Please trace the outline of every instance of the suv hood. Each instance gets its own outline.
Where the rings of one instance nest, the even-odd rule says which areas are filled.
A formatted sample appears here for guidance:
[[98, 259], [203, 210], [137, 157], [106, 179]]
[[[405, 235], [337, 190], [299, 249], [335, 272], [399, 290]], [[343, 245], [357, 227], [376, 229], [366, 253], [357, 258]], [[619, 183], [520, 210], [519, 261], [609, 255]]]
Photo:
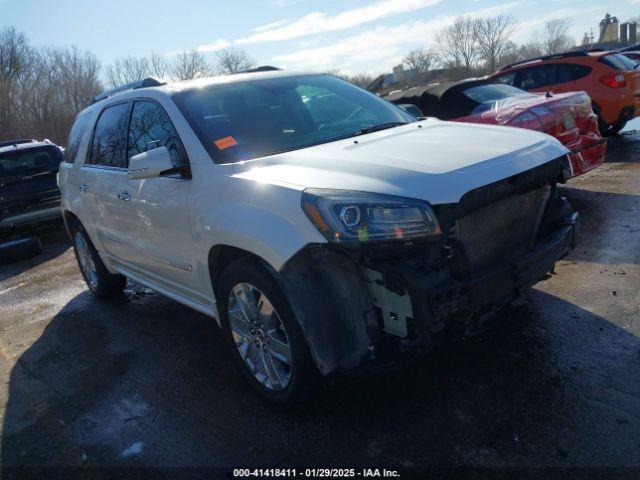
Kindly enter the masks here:
[[258, 181], [286, 185], [297, 189], [322, 188], [363, 191], [422, 199], [434, 204], [457, 203], [466, 192], [520, 173], [569, 153], [556, 139], [544, 134], [526, 129], [427, 120], [352, 138], [239, 163], [233, 165], [235, 176]]

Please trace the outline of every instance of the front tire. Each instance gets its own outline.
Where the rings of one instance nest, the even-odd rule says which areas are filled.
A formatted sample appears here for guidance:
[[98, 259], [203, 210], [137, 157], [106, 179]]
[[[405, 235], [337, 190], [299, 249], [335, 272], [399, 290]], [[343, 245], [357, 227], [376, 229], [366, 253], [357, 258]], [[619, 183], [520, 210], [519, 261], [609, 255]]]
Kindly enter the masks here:
[[111, 274], [107, 269], [84, 229], [77, 221], [71, 229], [75, 255], [82, 275], [91, 292], [96, 296], [102, 298], [107, 298], [121, 295], [126, 285], [126, 277], [119, 274]]
[[221, 275], [217, 290], [218, 308], [226, 341], [231, 350], [236, 364], [246, 379], [261, 396], [274, 403], [288, 405], [301, 402], [307, 398], [316, 382], [318, 375], [303, 334], [286, 299], [273, 278], [257, 262], [241, 261], [227, 267]]

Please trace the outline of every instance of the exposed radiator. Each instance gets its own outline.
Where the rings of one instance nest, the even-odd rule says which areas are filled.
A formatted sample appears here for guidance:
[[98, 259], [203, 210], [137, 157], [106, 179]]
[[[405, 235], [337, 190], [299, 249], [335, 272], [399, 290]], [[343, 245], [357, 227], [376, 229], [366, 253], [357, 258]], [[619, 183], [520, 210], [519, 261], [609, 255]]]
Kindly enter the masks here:
[[530, 250], [533, 245], [550, 192], [550, 187], [546, 186], [523, 194], [514, 195], [490, 204], [475, 211], [457, 220], [456, 225], [456, 238], [461, 242], [470, 263], [471, 272], [476, 272], [500, 261]]

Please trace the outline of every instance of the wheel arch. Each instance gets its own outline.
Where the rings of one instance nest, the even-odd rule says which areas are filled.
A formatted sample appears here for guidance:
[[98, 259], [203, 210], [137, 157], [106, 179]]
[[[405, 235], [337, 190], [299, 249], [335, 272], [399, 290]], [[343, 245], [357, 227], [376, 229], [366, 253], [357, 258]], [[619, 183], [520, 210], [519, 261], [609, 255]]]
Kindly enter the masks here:
[[63, 220], [67, 234], [68, 234], [69, 238], [72, 238], [71, 225], [72, 227], [73, 223], [77, 221], [77, 222], [81, 223], [81, 222], [77, 215], [76, 215], [72, 212], [68, 210], [63, 210], [62, 214]]
[[225, 244], [219, 244], [211, 247], [208, 256], [208, 267], [212, 290], [216, 296], [218, 281], [225, 268], [233, 262], [238, 261], [243, 259], [251, 261], [265, 270], [272, 275], [276, 272], [265, 259], [247, 250], [237, 247]]
[[369, 352], [369, 345], [377, 330], [377, 324], [368, 294], [355, 267], [344, 256], [333, 254], [325, 248], [304, 248], [286, 263], [280, 271], [275, 270], [266, 260], [251, 252], [228, 245], [216, 245], [209, 250], [209, 269], [214, 295], [217, 294], [218, 281], [225, 268], [234, 261], [245, 259], [253, 262], [271, 276], [284, 295], [304, 336], [316, 366], [324, 377], [338, 370], [355, 368]]

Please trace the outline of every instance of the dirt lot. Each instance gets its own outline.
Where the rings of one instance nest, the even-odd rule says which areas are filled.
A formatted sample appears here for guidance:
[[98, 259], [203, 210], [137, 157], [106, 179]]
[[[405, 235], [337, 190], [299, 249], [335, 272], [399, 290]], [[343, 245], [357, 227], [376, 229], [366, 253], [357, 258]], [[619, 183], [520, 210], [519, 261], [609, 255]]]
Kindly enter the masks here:
[[[44, 254], [27, 262], [0, 267], [0, 411], [2, 466], [82, 465], [93, 466], [363, 466], [613, 466], [640, 467], [640, 132], [628, 132], [610, 142], [607, 163], [596, 171], [568, 183], [566, 194], [583, 215], [580, 247], [558, 265], [555, 276], [535, 287], [529, 305], [510, 312], [511, 329], [468, 340], [432, 355], [409, 370], [388, 377], [356, 381], [320, 395], [310, 403], [292, 412], [266, 405], [251, 392], [233, 368], [220, 334], [209, 319], [141, 287], [130, 289], [122, 301], [108, 304], [92, 298], [82, 281], [65, 237], [61, 234], [48, 235]], [[600, 470], [605, 477], [614, 471]]]

